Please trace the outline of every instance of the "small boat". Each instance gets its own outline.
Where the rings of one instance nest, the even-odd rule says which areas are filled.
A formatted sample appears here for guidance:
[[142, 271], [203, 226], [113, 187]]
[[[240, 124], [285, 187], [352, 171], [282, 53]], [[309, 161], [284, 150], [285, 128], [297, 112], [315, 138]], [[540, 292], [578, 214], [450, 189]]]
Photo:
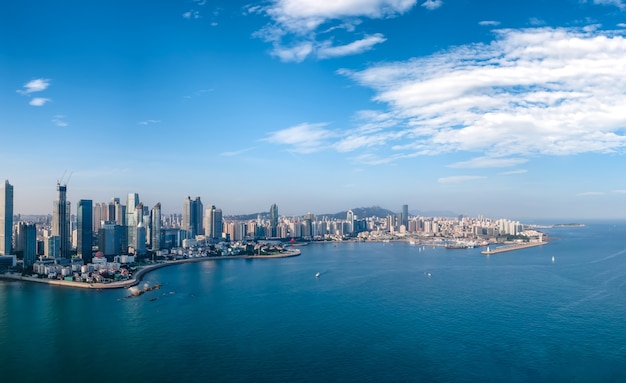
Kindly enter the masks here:
[[432, 274], [429, 272], [426, 274], [428, 278], [432, 277]]
[[551, 259], [552, 263], [556, 262], [555, 261], [555, 257], [553, 255]]
[[317, 272], [315, 275], [316, 279], [317, 278], [320, 276], [320, 272]]

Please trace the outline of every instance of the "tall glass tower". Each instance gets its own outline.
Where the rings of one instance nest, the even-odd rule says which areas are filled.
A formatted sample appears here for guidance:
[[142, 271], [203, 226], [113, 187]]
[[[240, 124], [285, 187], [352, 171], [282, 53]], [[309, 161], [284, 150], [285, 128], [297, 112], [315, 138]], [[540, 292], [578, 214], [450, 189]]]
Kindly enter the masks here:
[[93, 226], [93, 200], [84, 200], [80, 199], [78, 203], [77, 208], [77, 255], [81, 257], [85, 264], [91, 262], [92, 256]]
[[1, 190], [0, 188], [0, 255], [8, 255], [12, 253], [13, 214], [13, 186], [6, 180]]
[[270, 216], [270, 232], [271, 230], [270, 236], [273, 237], [277, 237], [278, 215], [278, 208], [276, 204], [272, 204], [270, 208], [269, 214]]
[[59, 257], [64, 258], [70, 258], [71, 243], [70, 242], [70, 202], [67, 201], [66, 195], [67, 189], [66, 185], [61, 185], [57, 182], [57, 200], [54, 201], [53, 210], [52, 235], [59, 237]]
[[161, 249], [161, 204], [157, 203], [151, 210], [150, 233], [150, 244], [151, 250], [155, 251]]

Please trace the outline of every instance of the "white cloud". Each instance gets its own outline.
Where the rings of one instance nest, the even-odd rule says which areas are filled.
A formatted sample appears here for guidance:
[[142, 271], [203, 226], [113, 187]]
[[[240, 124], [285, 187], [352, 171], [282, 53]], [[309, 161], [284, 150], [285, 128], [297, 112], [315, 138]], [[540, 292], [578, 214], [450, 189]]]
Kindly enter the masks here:
[[612, 190], [613, 194], [614, 193], [626, 194], [626, 189], [623, 189], [619, 190]]
[[482, 156], [484, 157], [479, 157], [466, 161], [454, 163], [447, 166], [453, 168], [489, 168], [510, 167], [519, 165], [527, 162], [529, 160], [522, 158], [496, 158], [488, 157]]
[[271, 0], [270, 5], [264, 7], [254, 6], [248, 7], [246, 11], [250, 13], [261, 13], [270, 17], [272, 21], [254, 35], [272, 44], [273, 48], [272, 54], [284, 61], [301, 61], [309, 55], [314, 55], [318, 58], [329, 58], [361, 53], [369, 49], [374, 45], [386, 41], [381, 34], [375, 34], [355, 39], [351, 42], [331, 46], [328, 38], [321, 42], [318, 41], [318, 34], [328, 34], [337, 29], [342, 29], [348, 32], [354, 32], [356, 26], [361, 23], [361, 18], [380, 19], [398, 16], [406, 12], [416, 4], [418, 0], [342, 0], [330, 1], [308, 0]]
[[443, 1], [441, 0], [426, 0], [421, 6], [429, 10], [434, 10], [442, 6], [443, 5]]
[[480, 21], [478, 24], [482, 26], [496, 26], [500, 25], [500, 22], [498, 21], [490, 20], [486, 20], [484, 21]]
[[357, 54], [369, 50], [375, 45], [386, 41], [386, 38], [381, 34], [376, 34], [369, 36], [365, 36], [363, 39], [354, 41], [348, 44], [339, 46], [329, 46], [330, 43], [324, 44], [317, 50], [317, 57], [324, 59], [325, 58], [338, 57]]
[[37, 97], [30, 100], [29, 105], [36, 106], [42, 106], [48, 102], [52, 101], [51, 100], [47, 98], [46, 98]]
[[624, 9], [626, 8], [626, 5], [623, 0], [593, 0], [593, 3], [597, 5], [610, 5], [615, 6], [623, 10]]
[[156, 124], [161, 122], [160, 120], [156, 120], [150, 119], [151, 120], [147, 120], [139, 122], [137, 123], [140, 125], [145, 125]]
[[186, 12], [185, 12], [182, 14], [183, 18], [190, 19], [198, 19], [201, 17], [199, 11], [191, 10]]
[[24, 95], [29, 94], [34, 92], [38, 92], [46, 90], [50, 84], [50, 80], [41, 78], [40, 79], [36, 79], [24, 84], [23, 89], [16, 90], [17, 92]]
[[576, 195], [578, 196], [600, 196], [605, 194], [604, 192], [590, 191], [588, 192], [583, 192]]
[[617, 26], [621, 28], [626, 28], [626, 23], [618, 23]]
[[519, 169], [517, 170], [508, 171], [500, 173], [498, 174], [502, 175], [509, 175], [524, 174], [528, 172], [526, 169]]
[[55, 115], [52, 121], [56, 126], [60, 127], [64, 127], [68, 126], [68, 123], [63, 120], [65, 120], [65, 116], [63, 115]]
[[581, 29], [561, 28], [504, 29], [495, 31], [496, 39], [489, 44], [476, 44], [461, 46], [430, 56], [402, 62], [377, 64], [361, 71], [339, 71], [362, 85], [375, 91], [374, 101], [381, 103], [388, 108], [369, 116], [371, 124], [377, 124], [381, 115], [394, 126], [385, 128], [403, 139], [396, 144], [380, 141], [380, 130], [355, 132], [354, 142], [372, 142], [390, 145], [400, 159], [410, 155], [430, 155], [456, 151], [478, 152], [489, 158], [523, 158], [532, 155], [566, 155], [589, 152], [621, 152], [626, 146], [626, 76], [626, 40], [622, 31], [600, 31], [595, 27]]
[[488, 177], [484, 176], [474, 176], [468, 175], [466, 176], [452, 176], [439, 178], [437, 181], [440, 183], [457, 183], [471, 181], [485, 179]]
[[327, 148], [327, 144], [328, 139], [334, 136], [333, 132], [324, 128], [328, 123], [319, 123], [309, 124], [308, 122], [285, 129], [270, 133], [270, 136], [262, 140], [274, 144], [288, 145], [292, 147], [292, 151], [299, 153], [313, 153]]

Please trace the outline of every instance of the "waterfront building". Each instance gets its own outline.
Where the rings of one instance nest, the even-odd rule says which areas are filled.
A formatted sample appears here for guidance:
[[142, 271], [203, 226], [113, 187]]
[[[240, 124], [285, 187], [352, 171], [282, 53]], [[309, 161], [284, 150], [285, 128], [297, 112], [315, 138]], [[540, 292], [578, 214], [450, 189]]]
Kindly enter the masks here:
[[0, 255], [7, 255], [12, 254], [13, 221], [13, 185], [11, 185], [7, 179], [0, 191]]
[[59, 250], [58, 257], [65, 258], [70, 258], [71, 253], [70, 230], [70, 220], [71, 216], [70, 203], [66, 197], [67, 189], [66, 185], [57, 184], [57, 200], [54, 200], [51, 232], [53, 236], [59, 236]]
[[[137, 219], [136, 208], [140, 202], [138, 193], [129, 193], [127, 198], [126, 211], [126, 220], [125, 225], [127, 232], [127, 242], [125, 247], [132, 246], [137, 242], [135, 237], [137, 224], [139, 223]], [[116, 223], [119, 225], [119, 221]]]
[[355, 233], [354, 232], [354, 225], [355, 217], [353, 212], [351, 211], [353, 210], [348, 210], [346, 220], [348, 225], [347, 232], [349, 234]]
[[404, 204], [403, 206], [402, 204], [402, 210], [400, 220], [400, 225], [404, 225], [405, 226], [405, 230], [408, 230], [409, 228], [408, 217], [408, 205]]
[[77, 255], [82, 258], [85, 264], [91, 262], [92, 254], [93, 230], [93, 200], [85, 200], [81, 199], [78, 203], [77, 208]]
[[211, 239], [218, 239], [222, 238], [222, 234], [224, 230], [223, 223], [222, 210], [215, 207], [215, 205], [211, 205], [211, 207], [207, 209], [206, 213], [205, 232], [205, 236]]
[[15, 240], [16, 246], [16, 250], [23, 254], [24, 269], [31, 268], [37, 258], [37, 237], [36, 224], [22, 221], [17, 224]]
[[203, 225], [203, 205], [201, 201], [200, 197], [196, 197], [194, 201], [188, 195], [184, 201], [183, 206], [182, 229], [188, 231], [189, 237], [193, 239], [196, 235], [200, 235], [204, 232]]
[[161, 229], [162, 225], [161, 218], [161, 204], [157, 203], [151, 210], [150, 221], [150, 246], [151, 250], [156, 251], [161, 249]]
[[52, 235], [50, 236], [44, 237], [44, 255], [49, 258], [61, 258], [60, 247], [60, 236], [56, 235]]
[[111, 256], [121, 254], [122, 246], [122, 237], [126, 235], [125, 227], [117, 225], [115, 221], [104, 221], [98, 233], [98, 248], [104, 255]]
[[270, 208], [269, 214], [270, 218], [270, 231], [269, 236], [272, 237], [277, 237], [278, 217], [278, 209], [277, 204], [272, 204]]

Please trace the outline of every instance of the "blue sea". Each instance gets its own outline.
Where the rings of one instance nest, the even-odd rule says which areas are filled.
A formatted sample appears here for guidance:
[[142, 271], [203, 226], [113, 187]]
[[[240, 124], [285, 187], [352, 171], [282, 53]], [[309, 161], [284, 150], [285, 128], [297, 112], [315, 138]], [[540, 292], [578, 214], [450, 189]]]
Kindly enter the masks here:
[[626, 222], [588, 222], [585, 227], [563, 227], [543, 230], [550, 235], [550, 245], [486, 256], [477, 249], [456, 250], [417, 246], [402, 242], [309, 244], [298, 258], [208, 261], [162, 268], [145, 276], [147, 285], [162, 284], [162, 288], [126, 300], [127, 290], [95, 291], [27, 283], [0, 281], [0, 382], [80, 381], [85, 382], [135, 381], [140, 382], [594, 382], [626, 382]]

